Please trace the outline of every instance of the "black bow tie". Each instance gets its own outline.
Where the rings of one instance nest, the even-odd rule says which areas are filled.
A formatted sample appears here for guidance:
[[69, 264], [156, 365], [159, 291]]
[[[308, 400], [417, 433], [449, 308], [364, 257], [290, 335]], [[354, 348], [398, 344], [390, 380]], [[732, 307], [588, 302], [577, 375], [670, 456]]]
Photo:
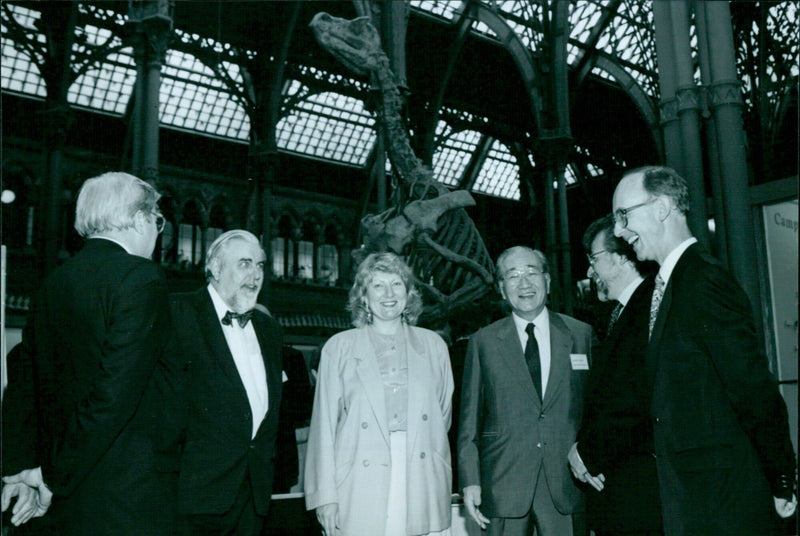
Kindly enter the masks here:
[[244, 328], [250, 320], [252, 316], [253, 312], [252, 310], [240, 314], [230, 311], [226, 312], [225, 316], [221, 319], [222, 325], [232, 325], [232, 319], [236, 319], [241, 328]]

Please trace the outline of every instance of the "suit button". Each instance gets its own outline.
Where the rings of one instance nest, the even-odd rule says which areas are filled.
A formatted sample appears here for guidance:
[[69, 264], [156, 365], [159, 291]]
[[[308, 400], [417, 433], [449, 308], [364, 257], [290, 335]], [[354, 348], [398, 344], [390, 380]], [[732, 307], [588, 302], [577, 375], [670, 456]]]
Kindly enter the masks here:
[[540, 442], [536, 444], [537, 448], [542, 448], [542, 443]]
[[422, 417], [423, 421], [427, 421], [428, 419], [428, 418], [427, 414], [423, 414]]
[[362, 429], [364, 429], [368, 428], [368, 423], [366, 422], [362, 422], [361, 425]]
[[654, 420], [656, 424], [661, 424], [662, 422], [662, 420], [658, 417], [657, 416]]
[[254, 444], [250, 444], [249, 447], [251, 449], [255, 449], [255, 445]]
[[363, 460], [362, 464], [364, 467], [368, 467], [369, 465], [369, 460], [365, 459], [366, 460]]
[[538, 417], [539, 420], [544, 420], [545, 416], [545, 413], [540, 413], [540, 415]]
[[420, 454], [420, 458], [423, 459], [427, 456], [426, 455], [425, 452], [421, 452]]

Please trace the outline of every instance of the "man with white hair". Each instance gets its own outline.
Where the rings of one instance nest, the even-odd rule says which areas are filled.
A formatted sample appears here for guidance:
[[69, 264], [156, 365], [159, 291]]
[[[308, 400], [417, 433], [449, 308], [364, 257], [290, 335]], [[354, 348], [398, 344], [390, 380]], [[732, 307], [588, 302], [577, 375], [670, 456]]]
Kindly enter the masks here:
[[3, 479], [2, 507], [5, 512], [16, 495], [11, 521], [15, 526], [49, 512], [42, 521], [60, 534], [156, 536], [172, 534], [174, 474], [157, 471], [159, 424], [164, 368], [162, 354], [169, 332], [168, 291], [162, 270], [149, 259], [165, 222], [156, 205], [160, 196], [151, 185], [127, 173], [111, 172], [86, 180], [77, 197], [75, 228], [87, 241], [81, 251], [48, 276], [35, 299], [23, 333], [23, 347], [32, 360], [37, 420], [36, 449], [30, 454], [34, 467]]
[[278, 323], [256, 305], [264, 275], [265, 254], [257, 238], [245, 230], [231, 230], [220, 235], [210, 246], [206, 258], [205, 271], [208, 284], [195, 292], [173, 295], [171, 305], [175, 329], [168, 354], [177, 361], [175, 367], [186, 372], [174, 399], [181, 401], [181, 435], [182, 449], [178, 489], [178, 502], [184, 533], [191, 536], [231, 534], [257, 536], [261, 531], [270, 500], [273, 478], [273, 458], [282, 388], [282, 334]]

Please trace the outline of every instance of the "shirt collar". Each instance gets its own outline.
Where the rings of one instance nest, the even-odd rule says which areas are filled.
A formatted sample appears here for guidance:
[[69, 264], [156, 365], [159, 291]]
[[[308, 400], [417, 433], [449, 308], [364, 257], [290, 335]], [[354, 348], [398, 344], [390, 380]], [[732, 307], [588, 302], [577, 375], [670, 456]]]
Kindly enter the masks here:
[[685, 250], [693, 244], [697, 242], [697, 238], [691, 237], [680, 244], [669, 253], [661, 265], [658, 273], [666, 285], [678, 261]]
[[525, 319], [512, 312], [512, 317], [518, 330], [524, 332], [528, 323], [533, 322], [538, 328], [543, 329], [547, 326], [549, 326], [549, 316], [547, 307], [544, 307], [540, 314], [531, 321]]
[[217, 316], [217, 318], [221, 320], [230, 309], [223, 299], [219, 294], [212, 284], [208, 283], [207, 289], [211, 297]]
[[644, 280], [641, 276], [637, 276], [621, 293], [617, 300], [623, 307], [626, 306], [631, 297], [635, 291], [638, 287]]
[[134, 255], [127, 246], [118, 240], [107, 236], [99, 235], [89, 237], [92, 239], [98, 239], [110, 241], [117, 244], [121, 247], [129, 254]]

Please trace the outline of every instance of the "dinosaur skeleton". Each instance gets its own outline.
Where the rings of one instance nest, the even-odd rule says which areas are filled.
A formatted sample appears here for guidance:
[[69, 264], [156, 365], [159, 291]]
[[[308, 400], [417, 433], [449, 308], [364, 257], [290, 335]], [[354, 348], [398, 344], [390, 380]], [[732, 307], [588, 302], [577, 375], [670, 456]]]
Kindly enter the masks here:
[[365, 247], [368, 251], [391, 251], [406, 256], [424, 293], [433, 299], [434, 304], [426, 304], [425, 317], [430, 320], [446, 318], [454, 311], [479, 299], [488, 293], [494, 280], [492, 262], [481, 236], [464, 208], [476, 204], [470, 193], [463, 190], [452, 191], [432, 177], [432, 173], [414, 154], [400, 114], [402, 100], [387, 56], [381, 48], [379, 34], [366, 16], [349, 21], [324, 13], [318, 13], [310, 24], [319, 43], [347, 67], [360, 75], [374, 73], [381, 89], [380, 115], [386, 131], [387, 151], [393, 168], [398, 174], [410, 200], [377, 215], [367, 215], [362, 219]]

